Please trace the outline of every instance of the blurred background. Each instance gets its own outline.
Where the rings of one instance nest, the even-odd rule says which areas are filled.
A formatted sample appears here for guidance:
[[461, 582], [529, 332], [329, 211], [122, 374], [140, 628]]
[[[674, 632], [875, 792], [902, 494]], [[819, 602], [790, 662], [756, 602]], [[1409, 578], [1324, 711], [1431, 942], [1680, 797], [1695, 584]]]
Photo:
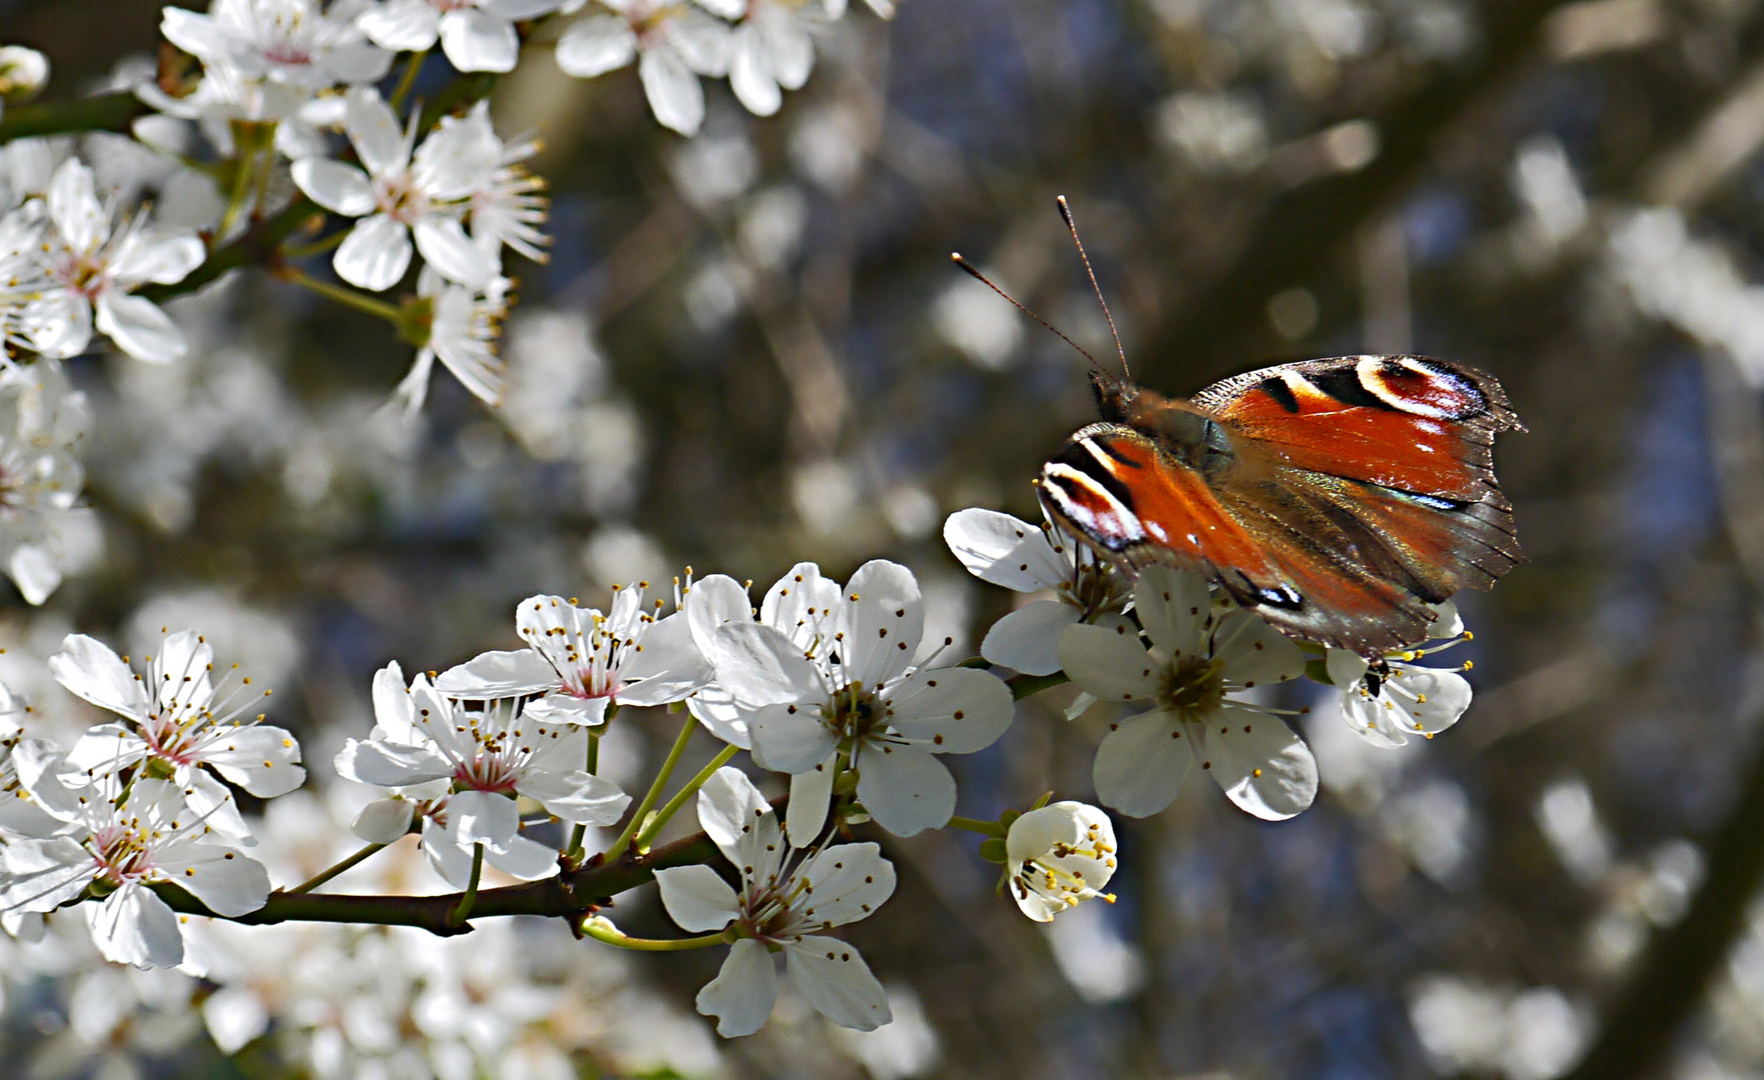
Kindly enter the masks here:
[[[603, 602], [611, 583], [721, 571], [765, 585], [800, 558], [841, 577], [872, 556], [909, 563], [956, 658], [1016, 599], [965, 575], [939, 540], [945, 515], [974, 504], [1037, 517], [1029, 478], [1092, 411], [1080, 358], [947, 262], [955, 250], [1102, 357], [1113, 347], [1052, 198], [1069, 196], [1139, 381], [1170, 394], [1278, 360], [1370, 351], [1437, 354], [1496, 373], [1531, 432], [1501, 438], [1496, 457], [1530, 563], [1463, 604], [1477, 701], [1450, 733], [1394, 753], [1355, 740], [1326, 701], [1299, 722], [1321, 761], [1318, 805], [1284, 824], [1257, 823], [1196, 782], [1160, 817], [1117, 821], [1126, 858], [1115, 906], [1085, 905], [1044, 932], [993, 895], [993, 872], [963, 834], [884, 841], [902, 876], [894, 902], [851, 934], [894, 997], [895, 1025], [852, 1038], [788, 997], [762, 1035], [719, 1044], [690, 1003], [721, 956], [616, 957], [553, 926], [506, 925], [447, 943], [410, 931], [216, 928], [211, 976], [103, 968], [73, 933], [4, 948], [3, 1073], [22, 1076], [701, 1076], [1382, 1078], [1458, 1074], [1528, 1080], [1580, 1077], [1764, 1077], [1764, 758], [1760, 604], [1764, 592], [1764, 4], [1745, 0], [904, 0], [891, 23], [856, 10], [822, 36], [816, 73], [774, 119], [752, 119], [716, 81], [704, 132], [687, 141], [653, 123], [631, 70], [583, 83], [538, 56], [499, 82], [492, 101], [500, 132], [539, 134], [555, 239], [548, 265], [525, 264], [503, 344], [512, 388], [496, 413], [438, 375], [425, 417], [407, 428], [374, 414], [411, 359], [381, 323], [249, 273], [172, 306], [196, 348], [169, 368], [95, 354], [72, 365], [96, 412], [85, 452], [103, 543], [43, 609], [0, 610], [0, 673], [53, 718], [87, 722], [40, 666], [71, 628], [141, 649], [166, 624], [196, 626], [277, 693], [272, 719], [298, 730], [312, 767], [311, 796], [277, 801], [262, 834], [319, 868], [352, 845], [337, 833], [354, 806], [327, 764], [339, 741], [368, 727], [367, 678], [390, 658], [426, 670], [513, 645], [512, 605], [538, 591]], [[1031, 698], [1005, 741], [955, 765], [964, 814], [989, 818], [1046, 792], [1090, 799], [1089, 761], [1111, 715], [1063, 719], [1069, 690]], [[159, 5], [145, 0], [0, 0], [0, 38], [48, 52], [61, 99], [156, 46]], [[673, 725], [628, 713], [607, 752], [628, 778], [660, 757]], [[340, 883], [442, 891], [407, 851]], [[630, 933], [669, 932], [651, 898], [623, 908]], [[416, 88], [431, 94], [453, 77], [437, 54]]]

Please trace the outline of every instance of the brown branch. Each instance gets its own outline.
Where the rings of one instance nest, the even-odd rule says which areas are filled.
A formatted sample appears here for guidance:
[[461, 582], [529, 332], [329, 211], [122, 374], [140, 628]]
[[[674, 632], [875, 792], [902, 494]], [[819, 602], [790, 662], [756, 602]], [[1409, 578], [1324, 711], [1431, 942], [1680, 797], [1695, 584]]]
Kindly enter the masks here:
[[[699, 833], [650, 852], [532, 882], [479, 891], [472, 909], [472, 918], [527, 915], [572, 917], [651, 880], [656, 870], [708, 862], [718, 851], [706, 833]], [[398, 896], [272, 892], [262, 909], [228, 920], [252, 926], [292, 921], [414, 926], [440, 936], [463, 934], [474, 928], [468, 923], [450, 926], [446, 914], [461, 900], [461, 893], [411, 897]], [[220, 918], [200, 901], [174, 883], [153, 885], [152, 889], [178, 913]]]

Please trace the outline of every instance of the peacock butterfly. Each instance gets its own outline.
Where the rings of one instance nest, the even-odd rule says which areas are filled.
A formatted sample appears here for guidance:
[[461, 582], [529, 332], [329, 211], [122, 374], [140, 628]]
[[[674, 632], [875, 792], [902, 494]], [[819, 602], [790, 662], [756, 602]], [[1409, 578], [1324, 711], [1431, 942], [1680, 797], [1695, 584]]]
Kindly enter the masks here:
[[[1198, 572], [1289, 636], [1351, 651], [1381, 666], [1384, 653], [1426, 641], [1437, 616], [1431, 607], [1463, 588], [1485, 589], [1524, 558], [1515, 539], [1511, 508], [1493, 473], [1492, 444], [1498, 431], [1525, 431], [1496, 378], [1469, 367], [1418, 355], [1366, 355], [1310, 360], [1262, 368], [1212, 384], [1190, 399], [1168, 398], [1105, 371], [1090, 353], [999, 288], [957, 253], [954, 262], [1085, 356], [1102, 420], [1076, 431], [1063, 451], [1045, 464], [1036, 486], [1049, 517], [1109, 561], [1132, 573], [1159, 562]], [[1055, 199], [1110, 327], [1125, 374], [1126, 354], [1064, 195]]]
[[1469, 367], [1417, 356], [1355, 356], [1291, 363], [1252, 371], [1209, 386], [1189, 400], [1167, 398], [1097, 369], [1091, 376], [1102, 419], [1074, 433], [1064, 450], [1044, 465], [1037, 489], [1050, 517], [1104, 556], [1131, 571], [1160, 561], [1199, 572], [1289, 635], [1372, 657], [1425, 640], [1435, 616], [1429, 607], [1463, 588], [1486, 588], [1521, 560], [1510, 509], [1492, 471], [1492, 442], [1497, 431], [1524, 431], [1497, 380]]

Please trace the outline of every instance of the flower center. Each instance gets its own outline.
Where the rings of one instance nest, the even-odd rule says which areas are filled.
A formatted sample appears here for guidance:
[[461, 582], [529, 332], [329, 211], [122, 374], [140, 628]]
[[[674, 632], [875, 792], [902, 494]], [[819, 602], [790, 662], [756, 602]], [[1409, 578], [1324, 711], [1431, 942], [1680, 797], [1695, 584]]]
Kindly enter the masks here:
[[888, 718], [893, 712], [887, 705], [877, 700], [873, 690], [865, 688], [862, 682], [853, 682], [835, 694], [821, 710], [823, 721], [838, 736], [842, 748], [849, 749], [866, 741], [884, 736], [888, 731]]
[[430, 206], [428, 197], [414, 181], [408, 172], [376, 179], [378, 207], [396, 220], [407, 225], [413, 225], [428, 213]]
[[1221, 705], [1226, 694], [1221, 666], [1215, 661], [1194, 657], [1186, 657], [1166, 665], [1164, 684], [1157, 695], [1161, 705], [1187, 719], [1215, 710]]
[[94, 300], [108, 284], [108, 274], [105, 262], [90, 255], [74, 255], [61, 261], [52, 271], [53, 277], [67, 289], [90, 300]]

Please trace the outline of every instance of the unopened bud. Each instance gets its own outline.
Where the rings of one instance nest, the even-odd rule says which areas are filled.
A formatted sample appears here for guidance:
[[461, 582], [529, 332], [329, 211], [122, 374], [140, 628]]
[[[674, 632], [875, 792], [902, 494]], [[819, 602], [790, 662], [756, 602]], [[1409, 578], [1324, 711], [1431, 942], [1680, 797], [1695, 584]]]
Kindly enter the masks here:
[[43, 53], [23, 45], [0, 46], [0, 97], [9, 102], [26, 102], [37, 96], [47, 83], [50, 71], [49, 61]]

